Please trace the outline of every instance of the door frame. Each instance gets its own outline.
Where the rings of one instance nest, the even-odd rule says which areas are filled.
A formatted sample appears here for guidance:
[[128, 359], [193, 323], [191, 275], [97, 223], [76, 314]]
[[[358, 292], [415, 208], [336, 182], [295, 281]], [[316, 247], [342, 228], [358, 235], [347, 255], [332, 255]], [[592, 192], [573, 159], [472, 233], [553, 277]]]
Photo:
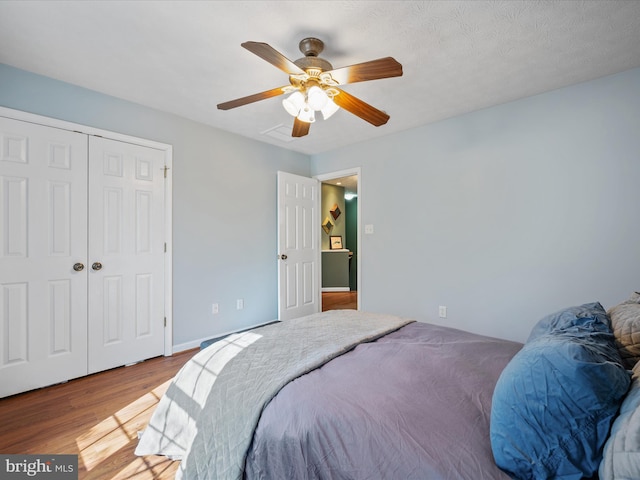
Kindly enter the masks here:
[[[338, 171], [334, 171], [316, 175], [313, 177], [321, 182], [349, 176], [356, 175], [358, 179], [357, 188], [357, 195], [358, 199], [357, 206], [357, 231], [358, 261], [356, 262], [357, 288], [357, 309], [361, 311], [361, 301], [362, 297], [361, 293], [362, 287], [361, 264], [362, 253], [361, 230], [361, 210], [362, 206], [361, 197], [361, 190], [362, 182], [361, 167], [354, 167]], [[320, 298], [320, 305], [322, 307], [321, 280], [320, 278], [318, 294]], [[322, 268], [321, 255], [320, 257], [319, 264], [319, 271], [321, 276]], [[322, 200], [320, 197], [319, 201], [321, 205]], [[317, 241], [320, 242], [320, 237]]]
[[164, 340], [164, 356], [171, 356], [173, 352], [173, 332], [172, 263], [172, 169], [173, 149], [172, 145], [123, 134], [44, 116], [0, 106], [0, 116], [50, 127], [77, 132], [83, 134], [103, 137], [109, 139], [135, 144], [163, 151], [166, 169], [164, 216], [164, 229], [166, 248], [164, 271], [164, 307], [165, 317]]

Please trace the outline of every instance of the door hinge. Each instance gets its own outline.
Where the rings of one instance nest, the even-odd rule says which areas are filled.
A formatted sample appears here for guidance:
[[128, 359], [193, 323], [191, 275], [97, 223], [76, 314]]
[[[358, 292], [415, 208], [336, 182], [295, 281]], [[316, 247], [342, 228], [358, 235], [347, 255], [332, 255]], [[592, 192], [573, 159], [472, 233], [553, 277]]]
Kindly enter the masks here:
[[168, 326], [167, 325], [167, 319], [168, 318], [164, 317], [164, 327]]
[[164, 169], [164, 178], [167, 178], [167, 172], [169, 168], [169, 166], [168, 168], [165, 164]]
[[164, 251], [166, 254], [167, 250], [167, 244], [165, 241], [164, 246]]

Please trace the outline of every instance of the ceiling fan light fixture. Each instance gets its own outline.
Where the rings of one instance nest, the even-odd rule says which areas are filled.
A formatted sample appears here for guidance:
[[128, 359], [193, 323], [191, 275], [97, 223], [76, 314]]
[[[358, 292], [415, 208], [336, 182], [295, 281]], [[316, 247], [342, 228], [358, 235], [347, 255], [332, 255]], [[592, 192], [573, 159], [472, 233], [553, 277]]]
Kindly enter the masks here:
[[322, 110], [327, 104], [329, 100], [327, 95], [322, 88], [317, 86], [313, 86], [308, 90], [307, 97], [307, 101], [309, 105], [313, 110], [318, 111]]
[[333, 114], [339, 110], [339, 106], [336, 104], [330, 99], [329, 98], [326, 104], [321, 110], [322, 116], [323, 114], [323, 119], [326, 120], [332, 116]]
[[300, 91], [296, 91], [291, 95], [283, 100], [282, 103], [286, 111], [291, 115], [295, 117], [297, 116], [305, 105], [305, 100], [304, 96]]
[[[302, 40], [299, 45], [301, 52], [306, 56], [293, 62], [265, 42], [250, 41], [242, 43], [242, 47], [286, 73], [289, 78], [289, 85], [283, 86], [218, 104], [217, 109], [227, 110], [281, 95], [290, 95], [281, 102], [286, 111], [295, 118], [291, 135], [295, 137], [303, 137], [309, 133], [309, 124], [315, 122], [315, 112], [321, 112], [325, 120], [329, 118], [339, 109], [343, 109], [377, 127], [386, 124], [390, 116], [336, 86], [346, 84], [402, 76], [402, 65], [391, 56], [336, 69], [327, 61], [318, 56], [324, 47], [324, 43], [316, 38], [310, 37]], [[332, 101], [338, 95], [338, 103]]]
[[307, 104], [305, 104], [297, 117], [300, 121], [308, 123], [314, 123], [315, 121], [315, 111]]

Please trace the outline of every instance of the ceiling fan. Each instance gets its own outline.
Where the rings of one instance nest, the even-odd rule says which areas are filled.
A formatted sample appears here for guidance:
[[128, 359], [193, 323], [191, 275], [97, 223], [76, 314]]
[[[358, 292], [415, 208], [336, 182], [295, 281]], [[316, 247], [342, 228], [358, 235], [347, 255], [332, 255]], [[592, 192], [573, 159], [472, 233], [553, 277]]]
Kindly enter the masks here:
[[295, 61], [291, 61], [266, 43], [249, 41], [240, 45], [246, 49], [287, 73], [291, 84], [216, 105], [218, 109], [227, 110], [284, 94], [292, 94], [283, 100], [283, 107], [295, 118], [292, 133], [292, 137], [302, 137], [309, 133], [310, 124], [315, 122], [315, 112], [321, 112], [325, 120], [341, 107], [375, 126], [385, 125], [390, 117], [385, 112], [381, 111], [339, 88], [339, 85], [393, 77], [402, 76], [402, 65], [393, 58], [388, 57], [336, 69], [327, 61], [317, 56], [324, 50], [324, 43], [319, 39], [311, 37], [302, 40], [299, 44], [300, 51], [306, 56]]

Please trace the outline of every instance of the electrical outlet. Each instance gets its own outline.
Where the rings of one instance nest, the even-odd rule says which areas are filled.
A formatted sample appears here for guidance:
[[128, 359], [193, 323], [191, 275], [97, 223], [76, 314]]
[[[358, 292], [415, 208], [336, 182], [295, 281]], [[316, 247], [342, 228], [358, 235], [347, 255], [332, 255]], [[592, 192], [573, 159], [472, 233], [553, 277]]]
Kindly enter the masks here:
[[244, 307], [244, 303], [243, 299], [237, 299], [237, 303], [236, 304], [237, 310], [242, 310]]
[[212, 314], [218, 314], [219, 312], [219, 305], [217, 303], [213, 303], [212, 306]]
[[442, 318], [446, 318], [447, 316], [447, 307], [445, 306], [439, 306], [439, 317]]

